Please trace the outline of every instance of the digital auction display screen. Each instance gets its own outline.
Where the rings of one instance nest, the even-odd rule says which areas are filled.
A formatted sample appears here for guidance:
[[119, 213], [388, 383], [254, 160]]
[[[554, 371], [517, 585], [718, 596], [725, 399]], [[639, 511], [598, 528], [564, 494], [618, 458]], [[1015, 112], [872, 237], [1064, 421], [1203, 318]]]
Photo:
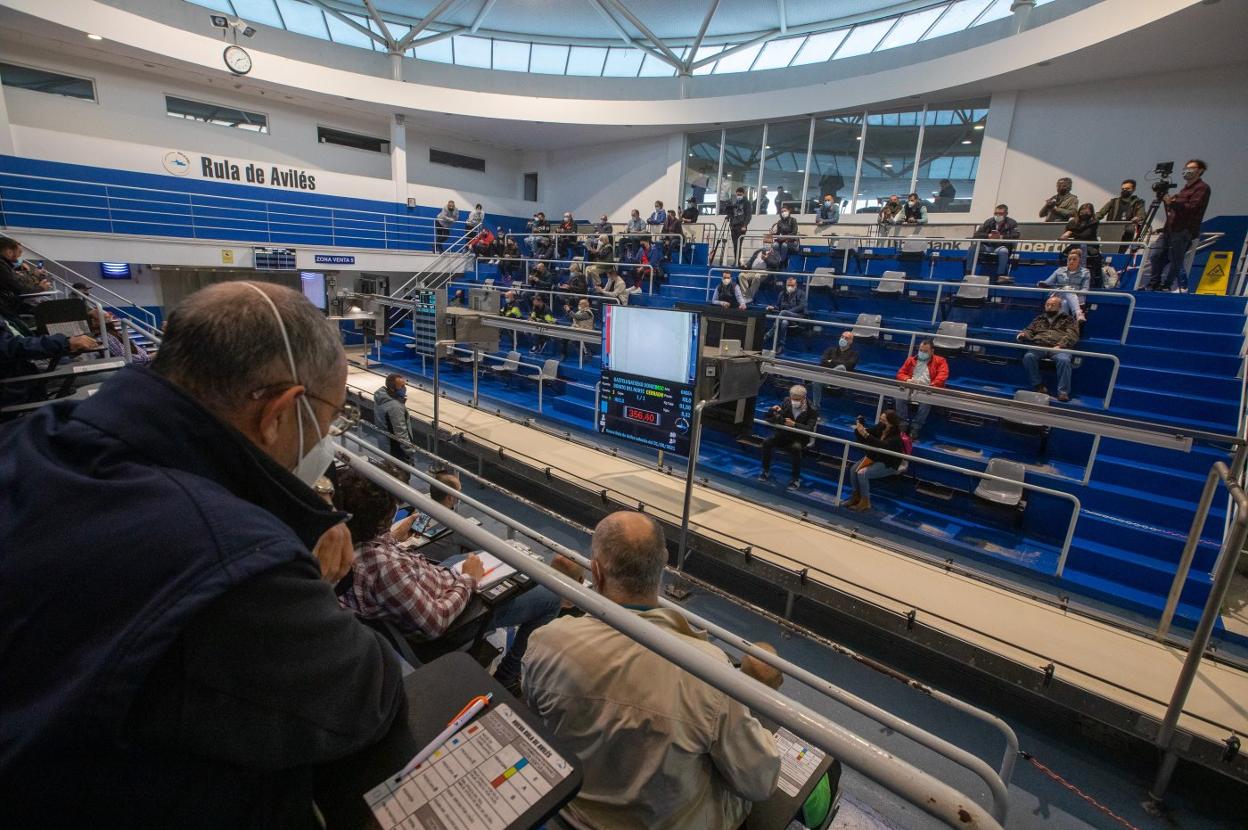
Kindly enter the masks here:
[[699, 351], [699, 318], [696, 313], [609, 305], [604, 307], [603, 347], [598, 425], [599, 432], [633, 441], [654, 448], [680, 455], [688, 455]]

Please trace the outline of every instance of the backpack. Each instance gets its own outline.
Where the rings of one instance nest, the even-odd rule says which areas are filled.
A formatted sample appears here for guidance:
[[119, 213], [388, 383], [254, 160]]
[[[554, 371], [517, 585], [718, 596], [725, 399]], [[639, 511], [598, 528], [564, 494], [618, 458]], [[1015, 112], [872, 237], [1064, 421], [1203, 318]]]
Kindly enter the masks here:
[[904, 454], [909, 455], [913, 455], [913, 442], [911, 436], [906, 432], [902, 432], [901, 437], [901, 441]]

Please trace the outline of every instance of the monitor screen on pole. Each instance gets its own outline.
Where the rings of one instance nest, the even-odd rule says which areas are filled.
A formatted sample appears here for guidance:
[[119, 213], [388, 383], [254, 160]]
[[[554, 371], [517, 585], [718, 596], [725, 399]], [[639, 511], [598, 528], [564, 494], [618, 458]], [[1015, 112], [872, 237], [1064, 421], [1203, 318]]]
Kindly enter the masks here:
[[627, 439], [653, 448], [680, 455], [688, 455], [700, 343], [699, 317], [696, 313], [612, 305], [604, 307], [602, 362], [598, 429], [601, 433]]

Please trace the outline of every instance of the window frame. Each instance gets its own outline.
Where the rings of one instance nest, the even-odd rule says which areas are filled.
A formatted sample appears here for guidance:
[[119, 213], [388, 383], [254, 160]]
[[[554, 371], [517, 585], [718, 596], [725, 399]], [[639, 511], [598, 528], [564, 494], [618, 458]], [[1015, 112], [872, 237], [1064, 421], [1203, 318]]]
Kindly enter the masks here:
[[[272, 135], [271, 123], [271, 116], [265, 112], [254, 112], [232, 105], [228, 105], [181, 96], [163, 93], [165, 101], [165, 112], [167, 117], [176, 118], [183, 122], [200, 124], [227, 129], [236, 129], [242, 132], [260, 135]], [[250, 130], [234, 125], [217, 123], [212, 121], [202, 120], [169, 112], [169, 99], [184, 101], [205, 106], [235, 110], [246, 115], [259, 115], [265, 119], [263, 130]]]
[[[318, 145], [324, 145], [342, 149], [379, 155], [390, 156], [392, 152], [392, 143], [390, 139], [365, 134], [319, 122], [316, 124]], [[323, 130], [350, 136], [377, 141], [385, 145], [385, 150], [372, 150], [367, 148], [325, 141], [320, 138]]]
[[100, 104], [98, 83], [95, 77], [64, 72], [23, 62], [4, 59], [0, 59], [0, 64], [6, 64], [17, 68], [47, 73], [53, 75], [86, 82], [90, 84], [92, 92], [92, 98], [85, 98], [68, 94], [35, 89], [3, 83], [2, 77], [4, 73], [0, 72], [0, 88], [7, 88], [45, 95], [52, 95], [62, 98], [92, 103], [96, 105]]

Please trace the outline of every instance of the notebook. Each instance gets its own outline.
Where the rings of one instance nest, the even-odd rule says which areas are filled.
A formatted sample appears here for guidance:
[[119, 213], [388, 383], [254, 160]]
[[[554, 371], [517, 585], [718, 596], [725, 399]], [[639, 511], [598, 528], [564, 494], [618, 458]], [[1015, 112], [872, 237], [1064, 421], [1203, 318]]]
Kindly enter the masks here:
[[[481, 592], [490, 588], [499, 582], [516, 573], [515, 568], [503, 562], [497, 557], [487, 552], [477, 552], [476, 554], [481, 561], [485, 574], [483, 578], [478, 582], [477, 591]], [[463, 562], [459, 561], [452, 568], [458, 573], [463, 573]]]

